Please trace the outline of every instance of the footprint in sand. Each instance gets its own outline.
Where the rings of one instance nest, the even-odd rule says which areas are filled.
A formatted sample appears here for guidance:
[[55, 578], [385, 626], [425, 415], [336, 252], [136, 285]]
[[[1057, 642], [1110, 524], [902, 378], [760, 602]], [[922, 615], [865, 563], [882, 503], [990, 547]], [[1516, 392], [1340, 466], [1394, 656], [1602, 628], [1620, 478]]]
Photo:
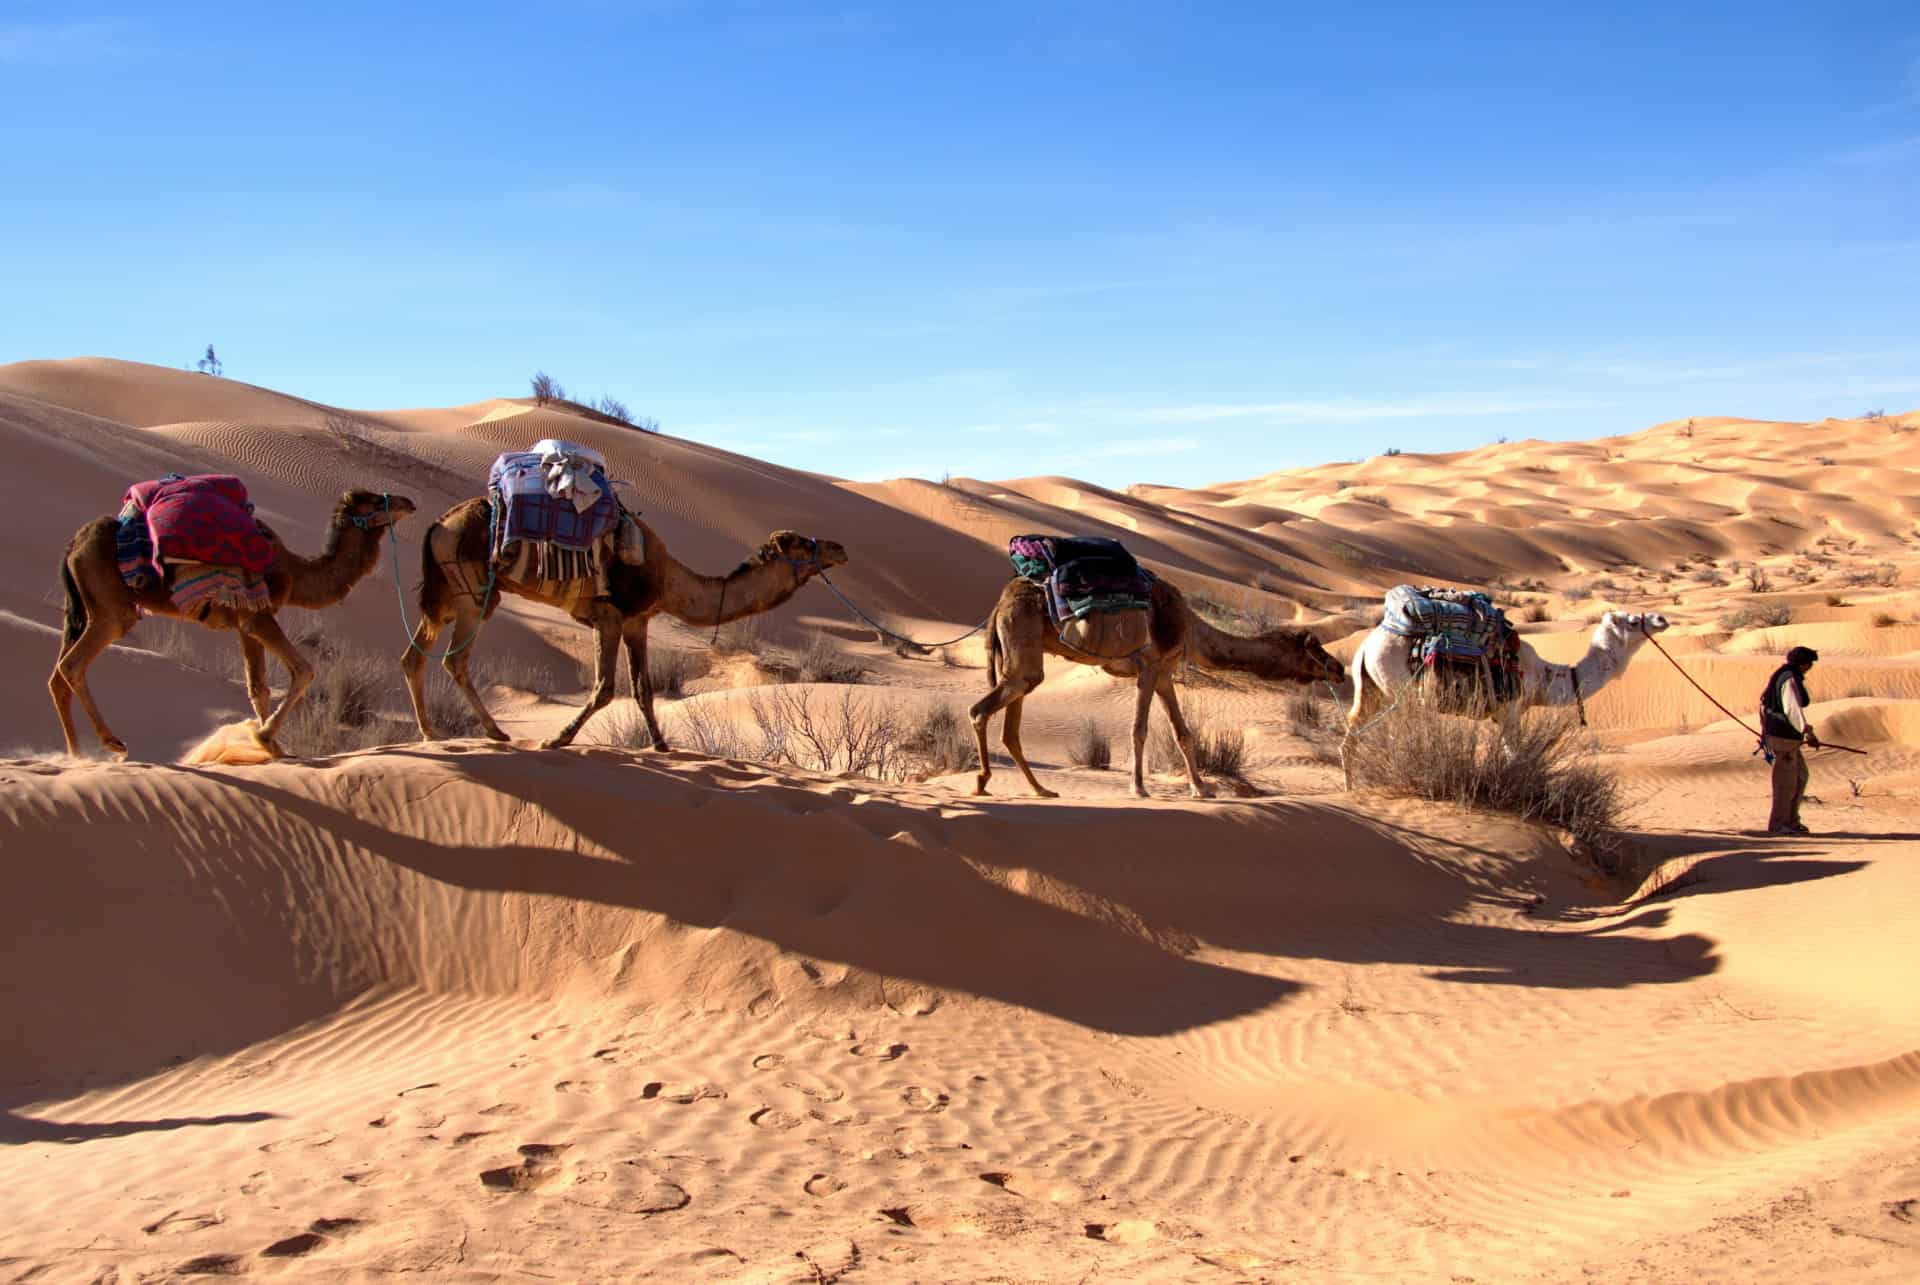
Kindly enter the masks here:
[[298, 1148], [315, 1148], [327, 1146], [336, 1140], [336, 1135], [330, 1132], [317, 1132], [279, 1140], [262, 1145], [257, 1149], [264, 1153], [273, 1153]]
[[216, 1211], [189, 1213], [175, 1211], [141, 1229], [148, 1235], [177, 1235], [188, 1234], [221, 1224], [225, 1221], [224, 1215]]
[[749, 1122], [757, 1127], [773, 1130], [788, 1130], [799, 1126], [803, 1121], [789, 1112], [767, 1105], [749, 1116]]
[[235, 1254], [209, 1254], [192, 1259], [178, 1265], [174, 1270], [176, 1274], [184, 1276], [213, 1275], [238, 1275], [246, 1272], [248, 1265], [245, 1257]]
[[609, 1065], [621, 1065], [637, 1059], [641, 1056], [642, 1050], [619, 1043], [596, 1050], [592, 1055], [593, 1058]]
[[803, 1079], [788, 1079], [783, 1082], [785, 1087], [793, 1089], [814, 1100], [823, 1103], [831, 1103], [841, 1101], [845, 1096], [844, 1091], [815, 1078], [810, 1077]]
[[487, 1130], [483, 1131], [470, 1131], [459, 1134], [452, 1141], [454, 1146], [464, 1146], [484, 1137], [493, 1136], [496, 1131]]
[[568, 1203], [611, 1212], [642, 1215], [665, 1213], [684, 1208], [691, 1203], [691, 1194], [678, 1183], [651, 1170], [642, 1161], [629, 1160], [608, 1166], [580, 1167], [574, 1174], [572, 1184], [562, 1198]]
[[980, 1173], [982, 1180], [1023, 1198], [1049, 1203], [1077, 1202], [1087, 1199], [1087, 1193], [1075, 1185], [1039, 1172], [1016, 1170]]
[[340, 1175], [343, 1180], [359, 1187], [372, 1187], [388, 1185], [402, 1179], [405, 1175], [395, 1171], [376, 1168], [352, 1171]]
[[1112, 1243], [1131, 1245], [1146, 1243], [1158, 1236], [1158, 1228], [1151, 1221], [1135, 1219], [1106, 1224], [1090, 1223], [1086, 1225], [1085, 1234], [1090, 1238], [1099, 1239]]
[[518, 1104], [510, 1103], [501, 1103], [479, 1111], [480, 1115], [499, 1118], [515, 1118], [525, 1115], [526, 1108]]
[[550, 1039], [570, 1029], [569, 1025], [563, 1024], [533, 1032], [528, 1038], [535, 1041]]
[[944, 1111], [951, 1102], [948, 1093], [934, 1091], [915, 1085], [907, 1087], [902, 1094], [902, 1100], [910, 1107], [921, 1112], [934, 1113]]
[[728, 1096], [725, 1090], [711, 1083], [677, 1082], [651, 1082], [643, 1087], [641, 1095], [643, 1100], [658, 1100], [684, 1105], [706, 1099], [724, 1099]]
[[719, 1246], [698, 1251], [689, 1256], [689, 1261], [694, 1265], [708, 1271], [727, 1270], [744, 1264], [745, 1260], [742, 1256], [728, 1249]]
[[527, 1144], [517, 1148], [523, 1159], [520, 1164], [483, 1171], [479, 1176], [484, 1185], [499, 1190], [518, 1192], [534, 1191], [550, 1185], [561, 1177], [564, 1171], [558, 1157], [570, 1148], [571, 1144]]
[[884, 1061], [896, 1060], [910, 1050], [906, 1043], [870, 1042], [855, 1043], [850, 1050], [851, 1056]]
[[563, 1080], [554, 1085], [555, 1092], [564, 1094], [586, 1096], [596, 1095], [602, 1091], [602, 1085], [593, 1081]]
[[836, 1194], [846, 1189], [847, 1184], [836, 1177], [823, 1173], [815, 1173], [803, 1185], [803, 1189], [811, 1196], [822, 1198]]
[[440, 1087], [440, 1082], [427, 1082], [400, 1091], [397, 1095], [402, 1098]]
[[755, 1070], [768, 1070], [780, 1067], [784, 1062], [784, 1057], [776, 1053], [761, 1054], [752, 1060], [751, 1066]]

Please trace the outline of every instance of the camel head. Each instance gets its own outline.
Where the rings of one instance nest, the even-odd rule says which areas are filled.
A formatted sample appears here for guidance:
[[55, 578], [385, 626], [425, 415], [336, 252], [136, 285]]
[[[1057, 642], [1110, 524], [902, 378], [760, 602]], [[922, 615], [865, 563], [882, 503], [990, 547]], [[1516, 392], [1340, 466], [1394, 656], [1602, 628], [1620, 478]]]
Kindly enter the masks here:
[[401, 495], [363, 490], [350, 490], [343, 493], [336, 510], [335, 525], [343, 525], [348, 522], [364, 530], [379, 531], [397, 523], [414, 512], [416, 506], [410, 498]]
[[829, 540], [816, 540], [788, 530], [771, 533], [751, 562], [785, 562], [793, 566], [797, 574], [805, 576], [846, 564], [848, 559], [844, 546]]
[[1621, 638], [1636, 640], [1644, 636], [1662, 632], [1670, 628], [1671, 623], [1667, 617], [1659, 613], [1635, 613], [1609, 612], [1603, 616], [1600, 628]]
[[1282, 629], [1263, 635], [1260, 642], [1270, 649], [1268, 655], [1260, 659], [1257, 668], [1249, 671], [1269, 680], [1290, 680], [1305, 683], [1325, 681], [1337, 685], [1347, 680], [1346, 666], [1330, 654], [1314, 633], [1301, 629]]

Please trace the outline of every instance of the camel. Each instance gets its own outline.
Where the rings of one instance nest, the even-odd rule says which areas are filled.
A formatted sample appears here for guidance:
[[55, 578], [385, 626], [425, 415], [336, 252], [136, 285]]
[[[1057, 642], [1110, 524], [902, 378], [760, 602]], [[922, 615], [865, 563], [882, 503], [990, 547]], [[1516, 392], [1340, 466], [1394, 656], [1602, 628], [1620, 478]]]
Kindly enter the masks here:
[[608, 560], [608, 596], [570, 604], [504, 579], [497, 579], [483, 604], [477, 591], [457, 586], [447, 569], [457, 565], [463, 584], [486, 585], [490, 552], [490, 504], [485, 496], [457, 503], [427, 530], [423, 544], [422, 618], [401, 661], [422, 739], [437, 740], [424, 698], [423, 666], [436, 639], [449, 624], [454, 626], [449, 650], [438, 658], [492, 740], [510, 739], [487, 711], [468, 674], [473, 639], [506, 593], [566, 610], [598, 635], [594, 683], [588, 702], [558, 734], [543, 743], [542, 749], [568, 746], [588, 720], [613, 699], [618, 647], [625, 642], [633, 694], [656, 749], [668, 748], [653, 709], [654, 696], [646, 662], [647, 630], [650, 617], [663, 612], [693, 626], [713, 626], [768, 611], [784, 602], [812, 577], [848, 561], [844, 548], [836, 542], [810, 539], [789, 531], [774, 532], [753, 556], [723, 578], [698, 574], [673, 559], [659, 535], [635, 517], [644, 538], [645, 562], [640, 565]]
[[[1663, 614], [1607, 612], [1594, 629], [1587, 653], [1572, 666], [1549, 664], [1524, 640], [1520, 643], [1521, 689], [1507, 702], [1490, 702], [1481, 692], [1443, 699], [1442, 712], [1496, 718], [1534, 706], [1579, 706], [1620, 672], [1649, 637], [1670, 628], [1670, 621]], [[1358, 730], [1374, 717], [1385, 694], [1397, 698], [1417, 681], [1410, 662], [1415, 639], [1375, 626], [1356, 650], [1350, 669], [1354, 695], [1341, 748], [1341, 760], [1347, 788], [1353, 789], [1352, 744]]]
[[1090, 614], [1056, 631], [1047, 613], [1044, 588], [1024, 578], [1013, 579], [1001, 593], [987, 624], [988, 672], [992, 690], [970, 708], [981, 762], [974, 793], [985, 796], [991, 773], [986, 730], [993, 715], [1004, 708], [1003, 743], [1035, 794], [1044, 799], [1058, 796], [1039, 784], [1021, 750], [1020, 727], [1024, 699], [1044, 681], [1043, 656], [1050, 655], [1135, 679], [1137, 694], [1132, 733], [1131, 791], [1135, 797], [1148, 798], [1144, 783], [1144, 747], [1152, 697], [1159, 696], [1184, 760], [1193, 798], [1213, 797], [1195, 763], [1190, 730], [1177, 701], [1173, 676], [1187, 659], [1205, 668], [1238, 670], [1271, 680], [1339, 682], [1345, 670], [1309, 630], [1282, 629], [1251, 637], [1225, 633], [1195, 614], [1178, 588], [1155, 577], [1147, 609]]
[[[402, 496], [353, 489], [341, 495], [330, 521], [323, 553], [310, 559], [291, 552], [264, 522], [260, 527], [274, 549], [275, 559], [264, 574], [273, 609], [254, 613], [216, 604], [194, 619], [209, 629], [238, 631], [249, 699], [257, 720], [256, 737], [271, 754], [281, 755], [273, 737], [312, 682], [313, 668], [280, 628], [274, 612], [285, 606], [319, 610], [342, 601], [379, 561], [383, 531], [415, 510], [412, 500]], [[66, 603], [62, 650], [48, 684], [70, 756], [79, 754], [70, 701], [77, 696], [105, 750], [124, 759], [127, 746], [108, 729], [86, 683], [87, 668], [102, 652], [133, 629], [142, 612], [185, 619], [163, 585], [136, 591], [124, 584], [116, 559], [116, 517], [100, 517], [83, 526], [71, 540], [61, 564]], [[289, 672], [288, 690], [276, 710], [271, 705], [264, 660], [270, 651]]]

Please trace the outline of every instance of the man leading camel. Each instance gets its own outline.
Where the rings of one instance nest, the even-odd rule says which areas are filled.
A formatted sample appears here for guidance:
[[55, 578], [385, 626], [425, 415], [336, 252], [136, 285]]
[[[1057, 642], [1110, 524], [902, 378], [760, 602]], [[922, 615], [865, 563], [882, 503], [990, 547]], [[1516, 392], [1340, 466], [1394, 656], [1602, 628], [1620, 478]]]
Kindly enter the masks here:
[[1800, 808], [1810, 776], [1804, 749], [1822, 746], [1804, 711], [1810, 702], [1805, 677], [1819, 657], [1815, 650], [1801, 645], [1789, 649], [1783, 665], [1770, 677], [1762, 694], [1760, 715], [1764, 744], [1772, 765], [1772, 802], [1768, 833], [1804, 835], [1810, 832], [1800, 821]]

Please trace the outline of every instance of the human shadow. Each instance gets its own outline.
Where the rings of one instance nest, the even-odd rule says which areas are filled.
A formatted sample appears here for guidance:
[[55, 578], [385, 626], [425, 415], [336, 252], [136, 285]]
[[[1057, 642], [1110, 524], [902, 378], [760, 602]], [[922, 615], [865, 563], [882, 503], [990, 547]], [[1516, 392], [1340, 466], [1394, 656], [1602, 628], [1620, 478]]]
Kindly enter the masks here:
[[277, 1113], [258, 1111], [202, 1117], [181, 1117], [150, 1120], [126, 1120], [91, 1122], [55, 1122], [20, 1115], [8, 1108], [0, 1107], [0, 1147], [39, 1142], [74, 1144], [101, 1139], [129, 1136], [138, 1133], [261, 1122], [281, 1118]]

